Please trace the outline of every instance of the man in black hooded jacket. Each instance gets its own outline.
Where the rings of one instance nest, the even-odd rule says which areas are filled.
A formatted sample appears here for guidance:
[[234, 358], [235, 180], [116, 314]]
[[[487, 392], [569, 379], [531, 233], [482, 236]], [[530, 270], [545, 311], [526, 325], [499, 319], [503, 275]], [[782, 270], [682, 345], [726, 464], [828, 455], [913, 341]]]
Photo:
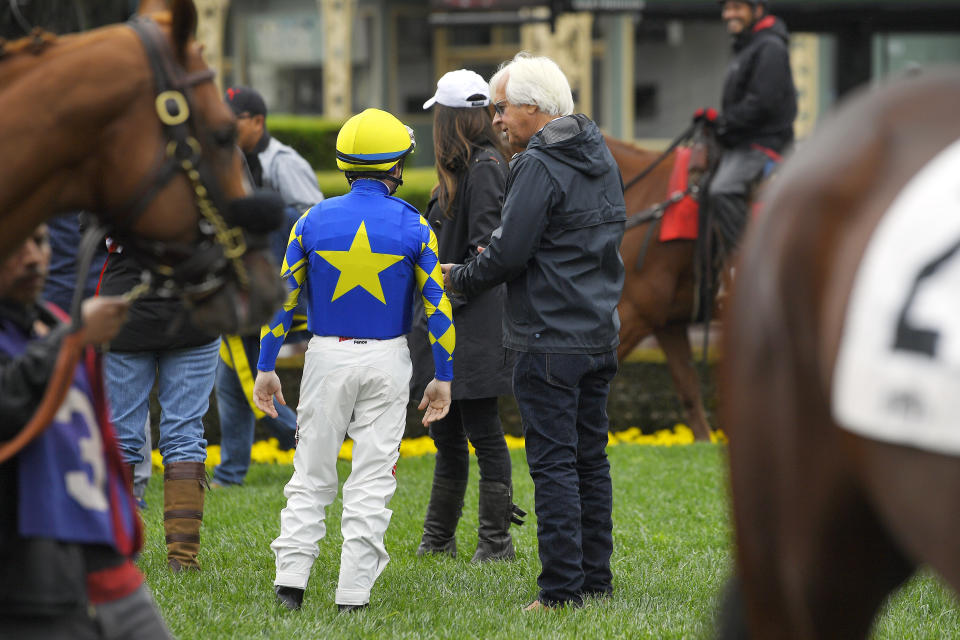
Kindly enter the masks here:
[[520, 53], [489, 81], [496, 114], [493, 125], [505, 130], [508, 146], [525, 149], [511, 160], [500, 227], [493, 231], [488, 248], [464, 265], [441, 264], [449, 288], [470, 297], [505, 281], [508, 300], [503, 324], [504, 346], [516, 352], [513, 383], [526, 441], [526, 455], [534, 484], [539, 554], [542, 566], [537, 597], [524, 609], [531, 611], [583, 604], [584, 598], [610, 597], [613, 589], [610, 559], [613, 547], [611, 478], [605, 449], [609, 437], [606, 404], [610, 382], [616, 372], [619, 323], [617, 305], [623, 289], [624, 267], [618, 252], [626, 221], [621, 175], [597, 125], [583, 114], [573, 114], [574, 105], [568, 81], [554, 61]]
[[[793, 141], [793, 123], [797, 113], [796, 93], [789, 60], [789, 36], [783, 21], [767, 13], [767, 0], [722, 0], [722, 18], [733, 40], [734, 56], [728, 68], [723, 90], [721, 115], [717, 118], [717, 133], [724, 152], [709, 187], [708, 206], [725, 251], [729, 253], [736, 249], [746, 222], [748, 202], [751, 188], [766, 175], [768, 168], [780, 160], [780, 156]], [[695, 117], [703, 117], [707, 114], [701, 109]]]

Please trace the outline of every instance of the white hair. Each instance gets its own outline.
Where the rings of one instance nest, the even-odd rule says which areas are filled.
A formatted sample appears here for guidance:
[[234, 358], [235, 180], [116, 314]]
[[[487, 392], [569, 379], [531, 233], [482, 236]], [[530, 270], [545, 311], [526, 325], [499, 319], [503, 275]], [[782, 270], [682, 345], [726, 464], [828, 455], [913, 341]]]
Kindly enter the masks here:
[[556, 116], [564, 116], [572, 114], [574, 109], [572, 94], [568, 80], [557, 64], [547, 57], [535, 57], [526, 52], [521, 51], [511, 60], [503, 63], [489, 81], [492, 96], [503, 85], [505, 98], [512, 104], [529, 104], [537, 106], [541, 112]]

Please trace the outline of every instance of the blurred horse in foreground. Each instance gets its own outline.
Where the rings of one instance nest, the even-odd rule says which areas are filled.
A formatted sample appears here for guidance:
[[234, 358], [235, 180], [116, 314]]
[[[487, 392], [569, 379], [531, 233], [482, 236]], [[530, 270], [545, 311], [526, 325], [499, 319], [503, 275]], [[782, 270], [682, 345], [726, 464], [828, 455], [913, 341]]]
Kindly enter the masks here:
[[[138, 15], [128, 23], [60, 37], [38, 30], [23, 39], [10, 42], [0, 39], [0, 155], [4, 160], [0, 191], [0, 258], [7, 256], [43, 221], [59, 213], [83, 209], [96, 213], [104, 225], [87, 234], [78, 249], [78, 273], [85, 275], [95, 247], [107, 232], [145, 268], [144, 282], [130, 293], [131, 297], [148, 289], [184, 299], [195, 327], [213, 333], [246, 333], [261, 326], [286, 297], [265, 236], [282, 222], [282, 203], [276, 195], [253, 194], [236, 143], [236, 118], [223, 102], [194, 37], [198, 17], [192, 0], [142, 1]], [[80, 353], [80, 295], [74, 295], [73, 330], [62, 343], [52, 379], [34, 416], [15, 438], [0, 445], [0, 462], [11, 457], [47, 426], [67, 394]]]
[[722, 423], [728, 434], [738, 579], [750, 635], [759, 638], [865, 638], [885, 597], [923, 564], [930, 564], [955, 589], [960, 589], [960, 423], [960, 259], [960, 73], [908, 78], [848, 101], [785, 165], [768, 196], [767, 210], [748, 230], [724, 332], [722, 375]]
[[80, 209], [96, 212], [115, 238], [152, 273], [151, 286], [161, 292], [182, 296], [191, 307], [195, 325], [213, 332], [236, 332], [260, 326], [285, 297], [275, 266], [269, 260], [262, 236], [280, 222], [282, 206], [275, 196], [252, 195], [236, 144], [236, 118], [222, 100], [194, 36], [198, 16], [192, 0], [174, 0], [170, 3], [144, 1], [133, 21], [60, 37], [39, 30], [17, 41], [0, 41], [0, 155], [4, 160], [0, 191], [0, 258], [16, 246], [41, 222], [55, 214]]

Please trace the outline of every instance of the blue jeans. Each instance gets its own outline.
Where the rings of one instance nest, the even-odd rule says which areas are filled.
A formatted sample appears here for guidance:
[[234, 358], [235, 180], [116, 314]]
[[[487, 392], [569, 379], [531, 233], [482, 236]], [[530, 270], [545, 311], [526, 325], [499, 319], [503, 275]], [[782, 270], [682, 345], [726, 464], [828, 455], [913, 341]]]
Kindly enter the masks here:
[[137, 464], [143, 459], [142, 449], [146, 440], [144, 426], [149, 410], [149, 396], [155, 380], [158, 386], [158, 398], [161, 410], [158, 445], [165, 464], [176, 462], [203, 462], [206, 458], [206, 443], [202, 418], [208, 408], [219, 357], [219, 337], [208, 344], [187, 349], [152, 352], [108, 352], [104, 358], [104, 373], [111, 413], [121, 452], [126, 463]]
[[612, 551], [612, 490], [609, 466], [605, 450], [608, 440], [608, 423], [606, 405], [610, 382], [617, 371], [616, 353], [612, 351], [600, 354], [558, 354], [518, 353], [514, 372], [514, 390], [522, 420], [528, 464], [534, 484], [539, 555], [543, 569], [538, 579], [539, 599], [545, 604], [581, 603], [583, 594], [599, 595], [612, 593], [610, 562]]
[[[221, 435], [221, 464], [216, 467], [213, 476], [214, 481], [223, 485], [242, 484], [249, 467], [251, 450], [254, 438], [255, 417], [236, 372], [221, 359], [217, 371], [215, 391], [218, 406]], [[278, 418], [266, 416], [262, 419], [264, 424], [277, 436], [281, 450], [294, 448], [297, 423], [297, 415], [290, 407], [273, 403], [278, 412]]]

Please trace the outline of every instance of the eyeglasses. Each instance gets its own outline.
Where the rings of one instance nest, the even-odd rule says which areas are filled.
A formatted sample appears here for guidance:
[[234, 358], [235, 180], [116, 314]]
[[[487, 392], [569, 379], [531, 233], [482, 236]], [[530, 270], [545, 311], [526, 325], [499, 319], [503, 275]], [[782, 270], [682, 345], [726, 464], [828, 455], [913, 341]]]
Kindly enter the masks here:
[[493, 106], [496, 113], [501, 116], [504, 114], [507, 105], [509, 104], [505, 98], [503, 100], [496, 102]]

